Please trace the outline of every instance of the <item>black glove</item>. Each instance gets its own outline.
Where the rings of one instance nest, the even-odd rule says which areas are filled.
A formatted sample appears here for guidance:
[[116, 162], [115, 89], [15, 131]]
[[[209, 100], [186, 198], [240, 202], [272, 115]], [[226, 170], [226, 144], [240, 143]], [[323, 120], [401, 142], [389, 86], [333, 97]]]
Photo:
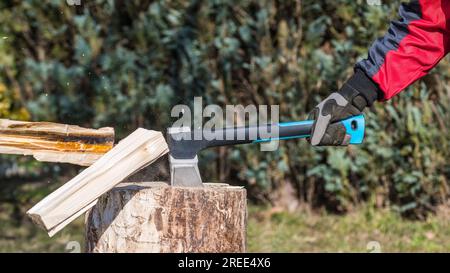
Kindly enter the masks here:
[[352, 77], [343, 85], [339, 91], [333, 93], [315, 107], [310, 113], [308, 119], [314, 120], [311, 136], [309, 140], [312, 145], [317, 146], [331, 146], [348, 145], [350, 140], [350, 136], [346, 134], [345, 126], [340, 123], [330, 124], [332, 123], [352, 116], [359, 115], [366, 106], [371, 106], [378, 97], [380, 93], [377, 85], [360, 70], [357, 69]]

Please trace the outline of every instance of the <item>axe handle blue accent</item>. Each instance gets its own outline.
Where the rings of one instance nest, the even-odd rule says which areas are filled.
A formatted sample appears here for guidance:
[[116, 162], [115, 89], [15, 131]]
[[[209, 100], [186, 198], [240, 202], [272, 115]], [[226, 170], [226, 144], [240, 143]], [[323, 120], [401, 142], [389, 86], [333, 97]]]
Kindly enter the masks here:
[[362, 114], [360, 115], [351, 117], [340, 121], [345, 127], [346, 129], [346, 133], [351, 136], [349, 144], [360, 144], [363, 142], [365, 131], [365, 120], [363, 115]]
[[[307, 120], [305, 121], [287, 122], [278, 124], [279, 132], [279, 137], [275, 138], [265, 138], [254, 140], [253, 143], [258, 143], [267, 142], [275, 140], [283, 140], [299, 138], [306, 138], [310, 136], [314, 120]], [[346, 134], [350, 135], [350, 144], [358, 144], [362, 143], [364, 137], [365, 125], [364, 115], [359, 115], [350, 117], [344, 120], [338, 121], [346, 128]]]

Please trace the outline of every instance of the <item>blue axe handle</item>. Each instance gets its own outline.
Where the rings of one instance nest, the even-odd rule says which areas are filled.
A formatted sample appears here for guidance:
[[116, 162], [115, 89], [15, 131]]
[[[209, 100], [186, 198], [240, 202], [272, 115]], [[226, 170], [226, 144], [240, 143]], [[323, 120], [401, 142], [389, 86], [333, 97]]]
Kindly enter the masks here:
[[[253, 143], [269, 142], [275, 140], [283, 140], [299, 138], [306, 138], [310, 136], [314, 120], [305, 120], [307, 121], [287, 122], [278, 124], [279, 128], [279, 137], [275, 138], [258, 139], [253, 141]], [[361, 144], [363, 141], [365, 129], [365, 120], [363, 115], [353, 116], [338, 122], [344, 126], [346, 130], [346, 134], [350, 135], [350, 144]]]

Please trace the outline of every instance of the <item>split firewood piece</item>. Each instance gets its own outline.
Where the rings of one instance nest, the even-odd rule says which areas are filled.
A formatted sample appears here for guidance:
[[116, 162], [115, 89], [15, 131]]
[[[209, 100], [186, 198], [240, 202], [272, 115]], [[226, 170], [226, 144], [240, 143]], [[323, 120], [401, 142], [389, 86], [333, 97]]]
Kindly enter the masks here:
[[120, 142], [92, 165], [55, 191], [42, 200], [27, 212], [34, 222], [45, 229], [52, 236], [77, 217], [93, 206], [98, 198], [126, 178], [134, 173], [147, 166], [168, 152], [168, 146], [161, 132], [147, 130], [140, 128], [134, 132]]
[[0, 119], [0, 153], [8, 154], [32, 155], [39, 161], [70, 163], [85, 166], [91, 165], [104, 154], [112, 148], [114, 143], [114, 129], [110, 127], [95, 129], [82, 128], [78, 126], [46, 122], [32, 122], [16, 121], [5, 119]]

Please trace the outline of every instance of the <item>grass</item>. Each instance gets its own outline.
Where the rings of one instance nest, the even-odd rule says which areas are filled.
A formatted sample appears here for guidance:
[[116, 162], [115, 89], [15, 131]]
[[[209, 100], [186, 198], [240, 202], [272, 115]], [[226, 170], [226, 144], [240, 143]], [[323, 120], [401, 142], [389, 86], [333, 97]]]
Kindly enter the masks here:
[[26, 218], [22, 219], [20, 223], [6, 219], [5, 218], [5, 205], [1, 205], [2, 211], [0, 215], [0, 252], [66, 252], [77, 251], [76, 247], [80, 246], [79, 250], [83, 249], [84, 224], [83, 217], [79, 218], [51, 239], [46, 232], [36, 227], [31, 221]]
[[60, 233], [51, 238], [43, 231], [31, 225], [31, 223], [20, 226], [6, 228], [3, 225], [0, 229], [1, 234], [0, 237], [0, 252], [78, 252], [82, 252], [84, 243], [83, 238], [83, 221], [81, 217]]
[[[62, 184], [61, 181], [50, 184], [51, 178], [47, 181], [31, 183], [26, 183], [22, 181], [1, 181], [2, 186], [0, 195], [3, 199], [0, 202], [0, 252], [71, 252], [80, 244], [80, 250], [83, 250], [84, 224], [83, 217], [80, 217], [51, 239], [46, 232], [36, 227], [26, 215], [26, 211]], [[73, 174], [68, 174], [68, 176], [73, 176]]]
[[425, 221], [411, 221], [400, 218], [398, 214], [388, 209], [377, 210], [367, 207], [360, 208], [354, 212], [341, 216], [324, 213], [298, 212], [291, 213], [274, 209], [265, 209], [258, 207], [249, 207], [248, 241], [248, 252], [374, 252], [378, 251], [385, 252], [450, 252], [450, 240], [449, 209], [442, 208], [436, 215], [430, 217]]
[[[311, 212], [307, 210], [292, 212], [288, 212], [273, 208], [250, 206], [248, 224], [248, 252], [368, 252], [379, 247], [382, 252], [450, 252], [450, 207], [440, 209], [436, 215], [431, 216], [425, 221], [410, 221], [402, 219], [393, 211], [386, 209], [374, 209], [370, 206], [361, 207], [348, 214], [341, 216], [325, 213]], [[43, 230], [37, 228], [25, 215], [26, 210], [56, 188], [58, 183], [50, 186], [39, 184], [26, 184], [7, 191], [14, 195], [14, 202], [0, 202], [0, 252], [76, 252], [79, 244], [79, 250], [83, 251], [84, 222], [81, 216], [51, 239]]]

